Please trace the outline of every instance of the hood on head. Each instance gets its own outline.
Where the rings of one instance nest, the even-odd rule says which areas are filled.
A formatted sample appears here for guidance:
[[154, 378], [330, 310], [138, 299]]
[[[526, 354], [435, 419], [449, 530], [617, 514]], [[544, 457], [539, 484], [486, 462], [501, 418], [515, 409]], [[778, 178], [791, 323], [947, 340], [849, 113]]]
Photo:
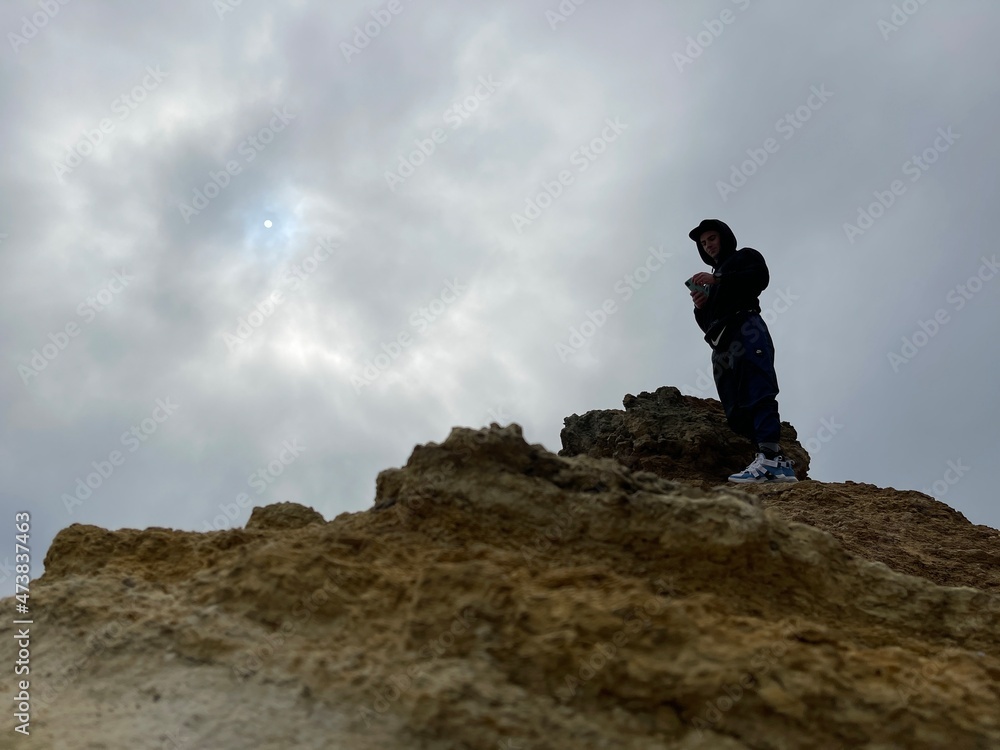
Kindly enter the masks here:
[[[734, 234], [727, 224], [717, 219], [705, 219], [689, 233], [689, 237], [695, 242], [701, 257], [706, 264], [715, 267], [720, 264], [737, 249], [737, 242]], [[720, 235], [720, 252], [718, 259], [712, 259], [702, 248], [699, 241], [700, 235], [709, 230], [717, 230]]]

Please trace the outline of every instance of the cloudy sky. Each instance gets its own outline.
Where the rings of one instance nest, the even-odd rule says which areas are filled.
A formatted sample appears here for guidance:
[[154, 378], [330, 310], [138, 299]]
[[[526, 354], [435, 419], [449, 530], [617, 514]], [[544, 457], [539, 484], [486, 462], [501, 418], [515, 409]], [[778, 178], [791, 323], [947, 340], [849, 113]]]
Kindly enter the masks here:
[[704, 217], [720, 217], [768, 260], [772, 283], [760, 299], [776, 345], [780, 409], [812, 454], [812, 478], [930, 491], [977, 523], [1000, 527], [995, 477], [1000, 415], [995, 387], [1000, 304], [996, 236], [1000, 109], [1000, 8], [993, 0], [821, 3], [757, 0], [701, 2], [412, 2], [206, 0], [151, 3], [16, 0], [1, 9], [4, 168], [0, 174], [0, 299], [4, 348], [0, 528], [7, 531], [0, 579], [11, 576], [14, 512], [31, 511], [34, 575], [55, 532], [71, 523], [201, 530], [244, 524], [253, 506], [292, 499], [329, 517], [370, 507], [379, 470], [404, 464], [414, 445], [444, 439], [452, 427], [518, 422], [528, 439], [556, 452], [564, 416], [621, 406], [622, 396], [671, 384], [690, 394], [715, 398], [708, 357], [683, 281], [704, 267], [686, 233]]

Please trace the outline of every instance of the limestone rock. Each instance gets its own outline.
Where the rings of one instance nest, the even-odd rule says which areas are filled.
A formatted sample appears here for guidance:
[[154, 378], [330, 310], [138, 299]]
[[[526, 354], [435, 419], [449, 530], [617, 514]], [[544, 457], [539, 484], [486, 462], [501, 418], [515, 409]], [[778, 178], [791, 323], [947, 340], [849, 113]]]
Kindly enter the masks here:
[[[629, 394], [623, 400], [624, 410], [597, 410], [565, 418], [561, 434], [562, 456], [582, 455], [613, 458], [631, 468], [651, 471], [661, 476], [684, 480], [714, 483], [725, 482], [728, 476], [745, 468], [754, 457], [755, 447], [749, 440], [734, 433], [728, 428], [721, 404], [716, 400], [684, 395], [675, 387], [664, 386], [651, 393], [643, 392], [636, 396]], [[795, 461], [796, 474], [800, 480], [807, 477], [810, 457], [799, 443], [794, 426], [783, 421], [781, 443], [786, 457]]]
[[[960, 512], [918, 491], [902, 491], [853, 482], [831, 484], [805, 481], [810, 459], [791, 424], [782, 422], [782, 444], [788, 457], [795, 459], [799, 484], [740, 485], [740, 490], [760, 498], [763, 507], [772, 507], [787, 520], [806, 523], [829, 532], [849, 551], [886, 564], [898, 571], [922, 576], [943, 585], [973, 586], [1000, 594], [1000, 537], [996, 530], [971, 524]], [[707, 487], [726, 483], [728, 475], [745, 467], [753, 453], [753, 444], [730, 431], [719, 401], [683, 395], [674, 387], [661, 387], [653, 393], [624, 396], [625, 410], [599, 410], [565, 418], [560, 456], [582, 455], [613, 458], [627, 466], [647, 470], [667, 479], [682, 479]]]
[[296, 503], [284, 502], [266, 506], [254, 508], [246, 525], [246, 529], [294, 529], [316, 523], [325, 523], [323, 516], [313, 509]]
[[[831, 533], [782, 517], [782, 494], [680, 481], [629, 468], [613, 458], [562, 457], [525, 441], [518, 425], [477, 430], [455, 428], [443, 443], [417, 446], [404, 467], [381, 472], [372, 509], [306, 525], [271, 524], [207, 533], [155, 529], [114, 531], [75, 524], [59, 534], [48, 553], [46, 574], [33, 583], [32, 738], [41, 747], [80, 749], [349, 747], [438, 749], [603, 748], [689, 750], [771, 748], [954, 750], [1000, 747], [1000, 596], [967, 586], [942, 586], [853, 553]], [[12, 665], [16, 657], [11, 618], [0, 619], [0, 658]], [[850, 503], [855, 486], [837, 486], [830, 509]], [[822, 502], [824, 485], [803, 482]], [[996, 559], [976, 561], [996, 576]], [[288, 518], [288, 508], [258, 517]]]

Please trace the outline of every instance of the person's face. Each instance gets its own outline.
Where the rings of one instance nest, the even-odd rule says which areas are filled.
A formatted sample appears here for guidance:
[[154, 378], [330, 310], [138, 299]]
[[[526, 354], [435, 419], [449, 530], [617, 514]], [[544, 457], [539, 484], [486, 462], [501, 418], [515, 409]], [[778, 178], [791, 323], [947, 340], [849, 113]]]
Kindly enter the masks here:
[[708, 255], [713, 259], [717, 258], [720, 251], [720, 239], [718, 231], [714, 230], [709, 230], [701, 234], [699, 241], [701, 246]]

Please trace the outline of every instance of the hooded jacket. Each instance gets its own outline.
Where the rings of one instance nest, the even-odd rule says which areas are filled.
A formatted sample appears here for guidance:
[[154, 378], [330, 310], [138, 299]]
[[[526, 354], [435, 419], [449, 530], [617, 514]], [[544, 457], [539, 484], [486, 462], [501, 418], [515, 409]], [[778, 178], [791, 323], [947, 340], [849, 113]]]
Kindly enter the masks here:
[[[744, 248], [737, 250], [737, 239], [728, 225], [717, 219], [705, 219], [688, 236], [695, 242], [700, 256], [705, 263], [713, 267], [713, 274], [717, 280], [711, 287], [706, 303], [700, 308], [694, 308], [695, 320], [705, 334], [705, 339], [714, 349], [726, 340], [722, 338], [725, 330], [740, 322], [747, 312], [760, 312], [759, 295], [769, 284], [769, 273], [763, 256], [753, 248]], [[699, 242], [700, 235], [709, 230], [717, 230], [720, 236], [720, 249], [718, 257], [714, 259], [704, 251]]]

